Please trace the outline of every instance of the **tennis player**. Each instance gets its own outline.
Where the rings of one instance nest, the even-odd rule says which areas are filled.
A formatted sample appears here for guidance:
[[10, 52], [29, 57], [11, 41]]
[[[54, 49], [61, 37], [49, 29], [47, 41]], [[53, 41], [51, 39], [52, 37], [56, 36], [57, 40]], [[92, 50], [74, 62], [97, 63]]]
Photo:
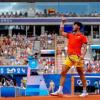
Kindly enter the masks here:
[[66, 73], [68, 72], [71, 67], [71, 66], [75, 66], [82, 82], [83, 86], [83, 91], [81, 95], [79, 96], [84, 97], [88, 95], [86, 88], [86, 81], [84, 73], [84, 67], [83, 69], [84, 63], [84, 57], [86, 53], [87, 49], [87, 40], [86, 36], [82, 35], [84, 34], [80, 32], [82, 31], [80, 31], [83, 26], [82, 23], [78, 22], [74, 22], [73, 27], [73, 31], [70, 33], [68, 33], [64, 32], [64, 25], [65, 21], [64, 17], [62, 17], [60, 27], [60, 34], [68, 39], [68, 47], [66, 60], [65, 60], [63, 65], [62, 68], [61, 76], [59, 89], [55, 92], [53, 93], [51, 93], [51, 95], [56, 96], [63, 95], [63, 88], [66, 77]]

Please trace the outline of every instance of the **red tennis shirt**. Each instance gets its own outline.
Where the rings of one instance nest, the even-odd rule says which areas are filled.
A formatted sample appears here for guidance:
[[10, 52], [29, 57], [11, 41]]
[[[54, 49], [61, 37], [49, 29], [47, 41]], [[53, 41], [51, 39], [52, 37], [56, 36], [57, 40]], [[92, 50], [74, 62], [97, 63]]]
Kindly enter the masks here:
[[81, 56], [79, 55], [81, 55], [81, 51], [82, 45], [87, 43], [87, 39], [86, 36], [85, 36], [81, 33], [74, 33], [76, 34], [71, 33], [67, 33], [66, 36], [68, 39], [68, 49], [67, 53], [70, 55], [74, 55], [73, 54]]

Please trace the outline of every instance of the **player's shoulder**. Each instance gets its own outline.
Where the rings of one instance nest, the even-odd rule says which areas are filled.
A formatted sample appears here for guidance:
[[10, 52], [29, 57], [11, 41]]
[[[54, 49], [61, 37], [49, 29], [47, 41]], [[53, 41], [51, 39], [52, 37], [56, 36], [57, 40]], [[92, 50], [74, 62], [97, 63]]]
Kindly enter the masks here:
[[66, 33], [69, 35], [73, 35], [73, 33], [71, 32]]
[[85, 33], [80, 32], [80, 36], [85, 37], [87, 37], [83, 34]]

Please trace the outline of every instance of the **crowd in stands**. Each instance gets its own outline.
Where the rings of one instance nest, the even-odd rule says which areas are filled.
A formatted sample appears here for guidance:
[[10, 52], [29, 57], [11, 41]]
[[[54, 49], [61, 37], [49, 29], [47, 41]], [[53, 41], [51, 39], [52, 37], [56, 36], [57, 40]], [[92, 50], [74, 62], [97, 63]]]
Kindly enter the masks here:
[[61, 13], [56, 11], [52, 11], [50, 12], [46, 9], [42, 10], [44, 11], [38, 12], [39, 11], [35, 12], [33, 12], [35, 13], [30, 15], [28, 12], [29, 11], [22, 12], [24, 11], [16, 12], [18, 11], [14, 12], [13, 11], [11, 12], [1, 12], [0, 17], [1, 18], [17, 18], [30, 17], [60, 17], [62, 14], [66, 17], [100, 17], [100, 13], [97, 13], [95, 10], [90, 13], [86, 14], [82, 13], [83, 14], [79, 14], [75, 12], [65, 12], [67, 13], [63, 12]]
[[55, 73], [55, 58], [53, 57], [43, 57], [39, 59], [40, 69], [41, 69], [41, 73], [46, 74], [51, 74]]
[[55, 34], [51, 33], [48, 34], [48, 36], [46, 32], [45, 34], [40, 36], [41, 48], [42, 49], [55, 49]]
[[[27, 49], [30, 43], [32, 43], [33, 45], [33, 50], [35, 49], [34, 44], [37, 45], [38, 44], [35, 44], [36, 41], [40, 41], [40, 50], [47, 50], [45, 49], [53, 50], [55, 49], [55, 45], [57, 45], [54, 43], [57, 43], [61, 45], [62, 44], [64, 44], [64, 41], [62, 41], [62, 37], [60, 42], [60, 37], [58, 42], [57, 40], [56, 42], [56, 38], [60, 36], [58, 36], [55, 35], [50, 33], [51, 34], [46, 35], [46, 34], [36, 37], [27, 37], [24, 35], [13, 35], [12, 37], [8, 36], [4, 37], [0, 37], [0, 66], [17, 66], [28, 65], [24, 62], [26, 61], [28, 56]], [[57, 72], [56, 70], [57, 70], [62, 70], [60, 69], [59, 68], [59, 65], [58, 68], [58, 69], [56, 68], [55, 67], [55, 61], [58, 61], [56, 60], [58, 59], [55, 60], [55, 57], [42, 57], [40, 56], [38, 60], [41, 67], [41, 73], [46, 73], [44, 74], [50, 73], [48, 74]], [[100, 59], [97, 59], [93, 61], [86, 61], [85, 64], [85, 72], [92, 73], [92, 72], [95, 73], [100, 72]], [[62, 56], [66, 56], [66, 48], [62, 48], [64, 49], [62, 50], [57, 47], [56, 50], [56, 54], [61, 56], [59, 56], [62, 60]], [[41, 53], [41, 52], [36, 50], [37, 53]], [[56, 57], [58, 57], [57, 55]], [[61, 71], [57, 71], [59, 72]]]
[[94, 61], [85, 61], [85, 67], [84, 65], [85, 69], [85, 73], [100, 73], [100, 60], [95, 60], [97, 61], [92, 60]]
[[38, 17], [61, 17], [59, 16], [64, 15], [66, 17], [100, 17], [100, 13], [95, 12], [97, 11], [92, 11], [91, 13], [87, 14], [81, 13], [83, 14], [79, 14], [75, 12], [65, 12], [67, 13], [62, 12], [62, 13], [54, 11], [51, 11], [51, 13], [49, 12], [45, 9], [44, 8], [44, 12], [36, 12], [35, 16]]
[[6, 13], [2, 12], [0, 15], [0, 18], [16, 18], [19, 17], [17, 18], [23, 17], [21, 18], [26, 17], [28, 17], [28, 13], [27, 12], [23, 12], [22, 11], [18, 12], [4, 12]]
[[23, 65], [24, 63], [24, 59], [28, 57], [27, 56], [26, 50], [27, 46], [29, 43], [29, 42], [33, 42], [35, 41], [29, 38], [25, 39], [27, 38], [23, 35], [19, 35], [15, 36], [17, 35], [13, 35], [13, 37], [8, 37], [10, 36], [5, 37], [1, 37], [0, 46], [0, 62], [1, 60], [0, 65], [6, 65], [4, 66], [9, 65], [13, 65], [11, 66], [16, 65]]
[[37, 49], [34, 47], [34, 43], [36, 47], [37, 44], [35, 44], [35, 41], [40, 41], [40, 48], [43, 49], [54, 49], [55, 44], [54, 43], [54, 37], [53, 37], [50, 35], [43, 36], [43, 35], [39, 37], [30, 37], [26, 38], [26, 36], [22, 35], [13, 35], [12, 37], [8, 36], [4, 37], [0, 37], [0, 65], [6, 65], [4, 66], [9, 65], [13, 65], [11, 66], [16, 65], [24, 65], [25, 63], [24, 61], [26, 60], [28, 55], [27, 50], [28, 47], [31, 42], [33, 45], [33, 51], [39, 52], [36, 50], [34, 50], [34, 48]]

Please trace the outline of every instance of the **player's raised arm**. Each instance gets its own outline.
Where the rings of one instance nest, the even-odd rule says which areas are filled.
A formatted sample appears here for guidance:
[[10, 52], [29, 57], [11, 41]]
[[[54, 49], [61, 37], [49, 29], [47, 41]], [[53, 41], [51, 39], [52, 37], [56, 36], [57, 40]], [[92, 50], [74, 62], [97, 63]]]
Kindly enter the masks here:
[[64, 31], [64, 25], [66, 21], [64, 17], [62, 17], [61, 20], [60, 26], [60, 30], [59, 30], [61, 35], [65, 37], [67, 37], [67, 33], [65, 32]]

